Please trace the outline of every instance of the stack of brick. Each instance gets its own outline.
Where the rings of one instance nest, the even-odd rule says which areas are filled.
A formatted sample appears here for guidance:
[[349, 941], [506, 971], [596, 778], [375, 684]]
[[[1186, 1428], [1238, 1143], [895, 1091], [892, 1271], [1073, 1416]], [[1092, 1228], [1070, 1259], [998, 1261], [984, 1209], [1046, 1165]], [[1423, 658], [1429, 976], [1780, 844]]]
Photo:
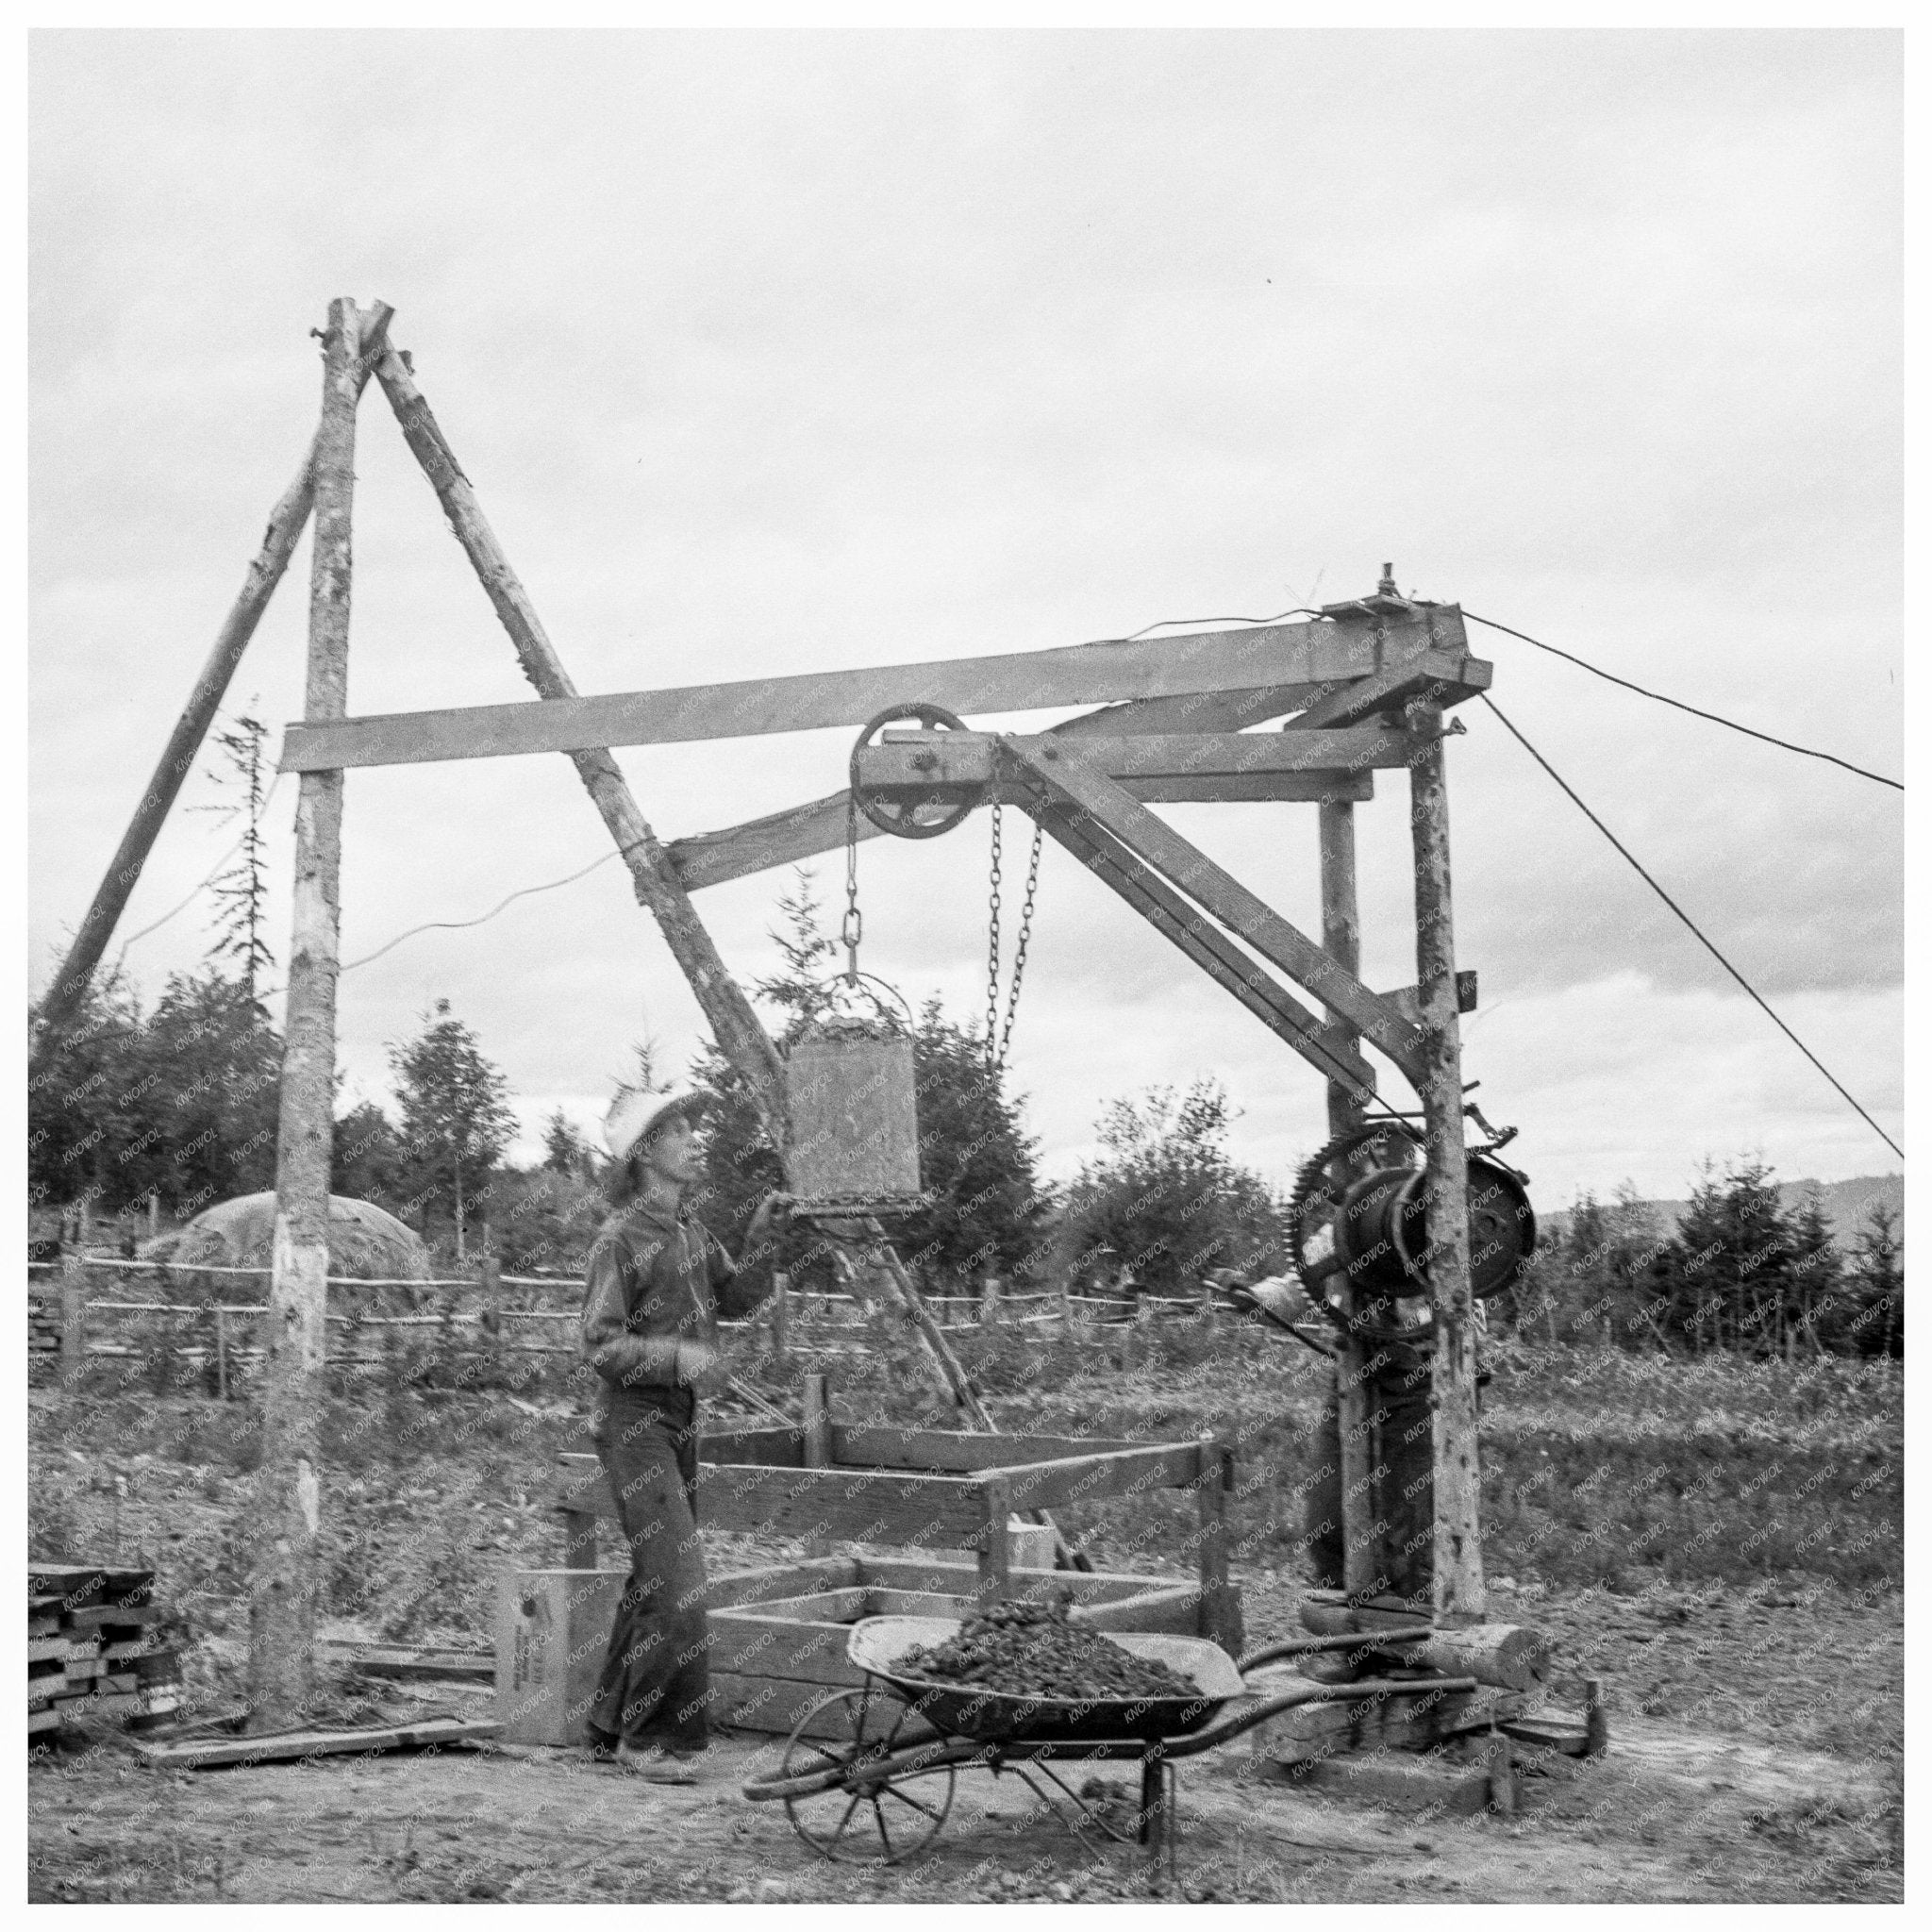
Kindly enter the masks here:
[[92, 1565], [30, 1563], [28, 1574], [28, 1706], [30, 1737], [90, 1715], [119, 1715], [136, 1729], [161, 1723], [180, 1708], [182, 1685], [178, 1654], [162, 1633], [165, 1612], [153, 1604], [153, 1571]]

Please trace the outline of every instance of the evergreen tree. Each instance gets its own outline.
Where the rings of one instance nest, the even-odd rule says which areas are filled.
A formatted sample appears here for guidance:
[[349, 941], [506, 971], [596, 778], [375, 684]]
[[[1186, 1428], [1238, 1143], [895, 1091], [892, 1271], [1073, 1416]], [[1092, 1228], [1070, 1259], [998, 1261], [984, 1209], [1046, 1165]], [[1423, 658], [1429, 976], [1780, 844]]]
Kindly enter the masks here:
[[1899, 1359], [1904, 1356], [1902, 1244], [1897, 1236], [1897, 1212], [1883, 1201], [1874, 1203], [1856, 1239], [1856, 1279], [1862, 1306], [1848, 1329], [1853, 1352]]
[[1660, 1274], [1670, 1294], [1675, 1325], [1702, 1346], [1730, 1347], [1752, 1355], [1769, 1355], [1778, 1347], [1780, 1312], [1791, 1302], [1793, 1233], [1770, 1168], [1759, 1160], [1747, 1160], [1716, 1176], [1707, 1163], [1703, 1170]]
[[547, 1119], [543, 1133], [544, 1152], [543, 1167], [553, 1173], [584, 1180], [593, 1178], [597, 1168], [596, 1153], [590, 1141], [558, 1107]]
[[1092, 1266], [1104, 1255], [1108, 1272], [1140, 1289], [1160, 1295], [1191, 1294], [1209, 1269], [1230, 1267], [1251, 1274], [1277, 1270], [1284, 1264], [1280, 1204], [1262, 1179], [1232, 1161], [1224, 1145], [1232, 1115], [1225, 1093], [1218, 1082], [1204, 1076], [1178, 1097], [1171, 1087], [1153, 1088], [1140, 1101], [1111, 1101], [1097, 1126], [1102, 1152], [1083, 1166], [1069, 1190], [1058, 1234], [1057, 1265], [1072, 1274]]
[[452, 1015], [448, 1000], [438, 999], [417, 1040], [389, 1049], [402, 1114], [402, 1135], [416, 1177], [410, 1199], [421, 1206], [446, 1206], [453, 1218], [458, 1259], [466, 1254], [466, 1195], [483, 1185], [516, 1130], [515, 1117], [506, 1103], [508, 1083], [503, 1074], [482, 1055], [470, 1029]]
[[396, 1127], [385, 1110], [374, 1102], [360, 1102], [334, 1124], [330, 1191], [344, 1197], [368, 1201], [400, 1217], [407, 1191], [410, 1164]]
[[235, 863], [212, 881], [219, 936], [208, 957], [236, 959], [248, 999], [257, 999], [260, 974], [275, 963], [266, 940], [267, 854], [261, 825], [266, 798], [264, 743], [268, 728], [259, 720], [244, 715], [213, 741], [224, 754], [228, 772], [215, 780], [235, 794], [229, 803], [195, 808], [213, 811], [224, 820], [242, 819], [242, 831]]
[[1816, 1191], [1809, 1192], [1789, 1217], [1790, 1244], [1789, 1256], [1788, 1301], [1783, 1312], [1784, 1352], [1789, 1359], [1801, 1343], [1816, 1353], [1824, 1352], [1817, 1328], [1817, 1309], [1835, 1307], [1842, 1294], [1844, 1265]]

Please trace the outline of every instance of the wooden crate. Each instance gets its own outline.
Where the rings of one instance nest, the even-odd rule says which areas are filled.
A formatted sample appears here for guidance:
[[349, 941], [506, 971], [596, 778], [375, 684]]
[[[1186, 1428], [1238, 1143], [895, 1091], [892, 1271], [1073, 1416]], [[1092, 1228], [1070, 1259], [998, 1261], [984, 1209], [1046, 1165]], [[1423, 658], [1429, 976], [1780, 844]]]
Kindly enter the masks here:
[[[845, 1653], [851, 1626], [864, 1617], [879, 1615], [965, 1616], [975, 1607], [979, 1570], [972, 1563], [929, 1557], [882, 1558], [854, 1557], [806, 1566], [787, 1565], [721, 1576], [713, 1588], [708, 1620], [714, 1721], [724, 1725], [783, 1735], [828, 1693], [865, 1682]], [[1145, 1575], [1018, 1569], [1010, 1572], [1010, 1594], [1035, 1599], [1070, 1589], [1082, 1621], [1101, 1629], [1194, 1634], [1201, 1615], [1199, 1584]], [[809, 1728], [808, 1735], [834, 1735], [834, 1724]]]
[[[809, 1443], [804, 1430], [779, 1427], [710, 1432], [700, 1442], [698, 1519], [706, 1527], [942, 1552], [972, 1552], [973, 1563], [946, 1567], [946, 1575], [971, 1575], [971, 1595], [987, 1602], [1011, 1593], [1016, 1577], [1007, 1533], [1013, 1511], [1054, 1509], [1169, 1487], [1194, 1491], [1199, 1515], [1194, 1634], [1208, 1636], [1235, 1654], [1242, 1647], [1240, 1598], [1228, 1576], [1224, 1507], [1232, 1478], [1232, 1451], [1213, 1439], [1176, 1443], [941, 1431], [833, 1423]], [[564, 1519], [567, 1563], [594, 1567], [598, 1521], [619, 1521], [615, 1500], [594, 1455], [564, 1455], [552, 1501]], [[1081, 1573], [1062, 1572], [1058, 1580], [1077, 1583]]]

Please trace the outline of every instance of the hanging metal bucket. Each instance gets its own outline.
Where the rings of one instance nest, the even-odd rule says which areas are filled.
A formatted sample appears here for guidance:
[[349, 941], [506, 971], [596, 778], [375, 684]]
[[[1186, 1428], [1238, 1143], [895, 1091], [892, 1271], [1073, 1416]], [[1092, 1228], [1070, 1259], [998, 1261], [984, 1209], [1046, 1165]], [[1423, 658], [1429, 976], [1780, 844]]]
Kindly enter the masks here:
[[787, 1093], [791, 1131], [791, 1187], [802, 1208], [858, 1213], [901, 1211], [922, 1205], [913, 1043], [909, 1035], [880, 1021], [826, 1017], [795, 1040], [787, 1056]]

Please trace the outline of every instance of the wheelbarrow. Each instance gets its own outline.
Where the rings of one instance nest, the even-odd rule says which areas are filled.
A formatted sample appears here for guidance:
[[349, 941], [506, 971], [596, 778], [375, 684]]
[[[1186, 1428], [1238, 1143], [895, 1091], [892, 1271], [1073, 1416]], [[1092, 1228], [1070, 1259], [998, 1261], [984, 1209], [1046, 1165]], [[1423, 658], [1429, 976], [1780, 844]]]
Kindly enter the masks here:
[[[892, 1662], [914, 1648], [939, 1645], [958, 1633], [958, 1619], [893, 1616], [864, 1619], [851, 1631], [846, 1653], [865, 1682], [829, 1694], [799, 1718], [774, 1773], [745, 1782], [741, 1794], [753, 1803], [782, 1802], [795, 1832], [823, 1857], [857, 1864], [898, 1865], [918, 1857], [938, 1839], [948, 1819], [959, 1772], [975, 1767], [1016, 1775], [1078, 1836], [1090, 1828], [1117, 1842], [1139, 1842], [1154, 1861], [1175, 1857], [1176, 1761], [1218, 1748], [1280, 1713], [1304, 1705], [1368, 1699], [1393, 1692], [1470, 1690], [1477, 1679], [1426, 1674], [1337, 1684], [1308, 1682], [1268, 1696], [1250, 1690], [1243, 1674], [1278, 1658], [1313, 1652], [1371, 1649], [1427, 1635], [1430, 1627], [1286, 1640], [1236, 1659], [1208, 1640], [1157, 1634], [1108, 1633], [1124, 1651], [1168, 1664], [1198, 1686], [1198, 1696], [1076, 1699], [1004, 1693], [903, 1673]], [[1129, 1762], [1140, 1766], [1140, 1807], [1124, 1818], [1093, 1804], [1053, 1767]]]

